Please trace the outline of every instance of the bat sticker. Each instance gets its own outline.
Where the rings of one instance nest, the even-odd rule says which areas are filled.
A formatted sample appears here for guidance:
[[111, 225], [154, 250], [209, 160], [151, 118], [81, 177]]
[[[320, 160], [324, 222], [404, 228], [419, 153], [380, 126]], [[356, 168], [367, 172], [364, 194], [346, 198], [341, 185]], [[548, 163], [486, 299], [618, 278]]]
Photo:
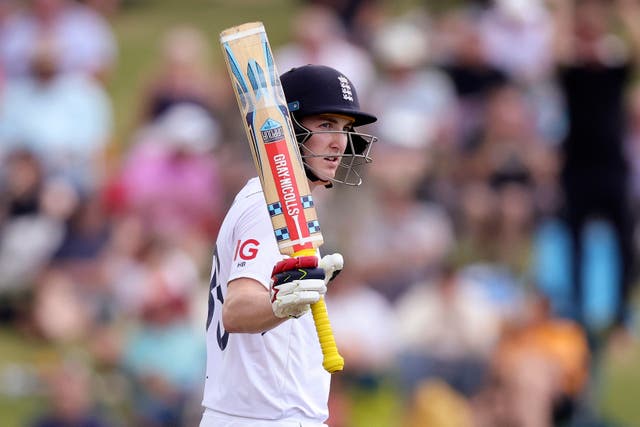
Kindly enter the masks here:
[[260, 129], [262, 137], [262, 139], [265, 144], [280, 141], [284, 139], [284, 134], [282, 125], [276, 121], [271, 118], [268, 118]]

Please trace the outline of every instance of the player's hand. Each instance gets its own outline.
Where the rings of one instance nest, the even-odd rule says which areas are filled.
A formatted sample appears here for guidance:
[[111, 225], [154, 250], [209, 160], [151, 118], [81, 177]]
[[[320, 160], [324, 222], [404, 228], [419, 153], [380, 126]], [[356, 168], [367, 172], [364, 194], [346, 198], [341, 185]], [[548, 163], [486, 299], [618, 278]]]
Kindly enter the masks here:
[[326, 291], [325, 276], [325, 270], [319, 267], [318, 258], [314, 256], [304, 256], [285, 259], [277, 263], [274, 267], [271, 280], [270, 293], [273, 312], [276, 316], [282, 318], [291, 317], [298, 318], [309, 310], [309, 305], [317, 302]]
[[342, 271], [344, 264], [343, 256], [338, 253], [333, 253], [335, 254], [325, 255], [319, 262], [319, 267], [324, 270], [325, 274], [325, 285], [327, 285]]

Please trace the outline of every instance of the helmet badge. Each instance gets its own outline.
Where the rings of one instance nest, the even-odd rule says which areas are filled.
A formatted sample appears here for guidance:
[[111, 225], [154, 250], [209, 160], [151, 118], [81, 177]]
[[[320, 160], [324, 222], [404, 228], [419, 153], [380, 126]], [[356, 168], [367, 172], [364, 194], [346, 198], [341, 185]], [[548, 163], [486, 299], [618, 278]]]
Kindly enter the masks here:
[[341, 75], [338, 78], [341, 87], [343, 99], [352, 102], [354, 101], [350, 82], [347, 78]]

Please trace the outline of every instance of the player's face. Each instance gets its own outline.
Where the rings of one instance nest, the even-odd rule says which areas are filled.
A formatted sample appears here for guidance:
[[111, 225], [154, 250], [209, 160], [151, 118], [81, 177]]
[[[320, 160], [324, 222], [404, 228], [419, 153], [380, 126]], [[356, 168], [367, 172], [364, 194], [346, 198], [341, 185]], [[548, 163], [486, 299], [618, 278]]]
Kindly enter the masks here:
[[341, 156], [346, 150], [348, 141], [346, 131], [350, 130], [353, 122], [351, 118], [344, 116], [329, 114], [324, 114], [305, 117], [301, 121], [301, 125], [313, 133], [311, 137], [304, 143], [303, 152], [307, 166], [311, 169], [318, 178], [324, 181], [334, 178], [337, 170], [340, 164]]

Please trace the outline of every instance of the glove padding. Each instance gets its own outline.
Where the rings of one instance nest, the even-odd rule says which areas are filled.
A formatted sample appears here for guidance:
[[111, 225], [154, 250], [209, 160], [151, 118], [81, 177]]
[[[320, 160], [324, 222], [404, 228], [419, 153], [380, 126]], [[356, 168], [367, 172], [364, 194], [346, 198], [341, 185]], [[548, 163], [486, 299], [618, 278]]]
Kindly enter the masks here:
[[339, 273], [343, 265], [343, 260], [341, 254], [333, 254], [323, 257], [319, 262], [317, 256], [308, 256], [288, 258], [277, 263], [274, 267], [271, 280], [270, 293], [273, 312], [278, 317], [283, 318], [290, 317], [297, 318], [309, 311], [310, 305], [318, 301], [326, 292], [326, 284]]
[[275, 265], [272, 273], [270, 291], [273, 313], [280, 318], [292, 317], [298, 318], [309, 310], [309, 304], [316, 303], [326, 291], [324, 270], [318, 267], [318, 258], [314, 256], [302, 256], [304, 257], [286, 258]]
[[338, 253], [328, 255], [324, 256], [319, 262], [319, 267], [325, 271], [325, 285], [328, 285], [330, 281], [334, 280], [337, 275], [342, 271], [344, 264], [343, 256]]

